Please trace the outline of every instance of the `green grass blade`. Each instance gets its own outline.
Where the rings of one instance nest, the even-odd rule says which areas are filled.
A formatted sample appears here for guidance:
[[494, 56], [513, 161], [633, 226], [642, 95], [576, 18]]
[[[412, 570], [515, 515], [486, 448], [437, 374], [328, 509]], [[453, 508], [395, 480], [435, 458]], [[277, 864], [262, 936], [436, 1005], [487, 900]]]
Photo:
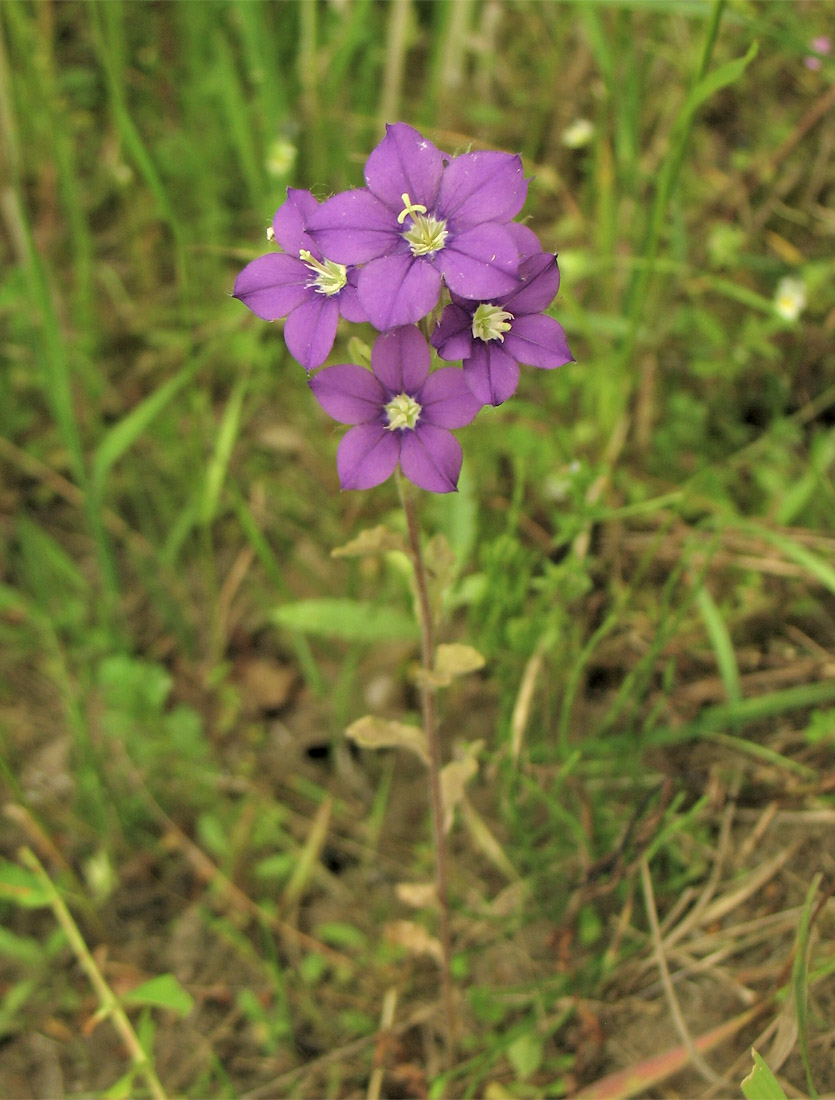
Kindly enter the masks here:
[[704, 621], [716, 658], [718, 668], [729, 702], [738, 702], [742, 697], [740, 677], [733, 644], [726, 624], [715, 602], [704, 585], [697, 592], [697, 605]]
[[769, 542], [778, 549], [786, 556], [805, 569], [818, 581], [831, 592], [835, 595], [835, 569], [810, 550], [785, 535], [761, 526], [750, 527], [753, 534]]
[[798, 1042], [810, 1097], [816, 1100], [818, 1094], [813, 1083], [809, 1055], [807, 996], [808, 982], [808, 950], [814, 901], [822, 879], [820, 871], [814, 878], [806, 894], [795, 949], [792, 972], [792, 989], [798, 1033]]
[[786, 1094], [764, 1060], [756, 1050], [752, 1050], [754, 1066], [750, 1073], [741, 1081], [741, 1088], [746, 1100], [787, 1100]]
[[205, 526], [210, 526], [217, 514], [221, 492], [228, 469], [233, 449], [239, 432], [243, 403], [249, 381], [246, 377], [239, 380], [235, 386], [225, 408], [215, 447], [208, 466], [200, 510], [200, 522]]
[[203, 360], [188, 364], [151, 394], [108, 430], [96, 449], [93, 459], [91, 471], [92, 488], [95, 493], [101, 494], [107, 475], [113, 466], [138, 440], [162, 411], [193, 378]]

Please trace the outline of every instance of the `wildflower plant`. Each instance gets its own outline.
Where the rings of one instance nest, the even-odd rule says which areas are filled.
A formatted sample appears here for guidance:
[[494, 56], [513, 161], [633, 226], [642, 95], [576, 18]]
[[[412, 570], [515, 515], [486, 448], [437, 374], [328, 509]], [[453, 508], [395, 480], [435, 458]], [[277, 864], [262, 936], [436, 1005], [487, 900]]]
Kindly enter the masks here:
[[[522, 364], [551, 370], [573, 360], [562, 326], [547, 313], [560, 287], [557, 255], [544, 250], [532, 229], [513, 220], [523, 208], [529, 186], [519, 156], [493, 150], [447, 155], [410, 125], [396, 122], [366, 160], [363, 187], [339, 193], [319, 204], [311, 192], [289, 188], [268, 235], [280, 248], [249, 263], [235, 281], [234, 296], [265, 321], [285, 318], [284, 337], [291, 355], [306, 369], [313, 397], [332, 419], [350, 426], [337, 450], [337, 470], [342, 490], [371, 490], [396, 473], [407, 538], [383, 528], [364, 533], [334, 553], [364, 555], [402, 548], [411, 560], [421, 637], [421, 668], [417, 677], [422, 703], [423, 729], [366, 715], [345, 732], [364, 747], [398, 747], [416, 752], [428, 767], [436, 862], [435, 896], [437, 900], [447, 1049], [451, 1053], [456, 1038], [446, 836], [466, 781], [476, 770], [474, 746], [461, 758], [444, 764], [436, 719], [436, 693], [453, 679], [483, 665], [482, 655], [467, 645], [435, 645], [436, 622], [413, 487], [438, 494], [456, 491], [463, 460], [462, 447], [451, 431], [470, 424], [484, 405], [501, 405], [515, 394]], [[353, 323], [369, 322], [377, 331], [367, 366], [354, 362], [322, 367], [333, 348], [339, 317]], [[440, 360], [458, 365], [433, 365], [433, 349]]]

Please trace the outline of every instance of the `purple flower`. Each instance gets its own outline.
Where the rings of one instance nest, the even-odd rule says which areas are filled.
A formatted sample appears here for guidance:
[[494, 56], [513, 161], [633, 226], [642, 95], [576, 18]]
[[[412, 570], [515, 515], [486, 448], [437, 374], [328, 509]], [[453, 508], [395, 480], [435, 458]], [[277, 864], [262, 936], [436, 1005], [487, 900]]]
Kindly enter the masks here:
[[822, 66], [821, 57], [831, 54], [832, 46], [831, 40], [828, 36], [822, 35], [813, 39], [809, 44], [809, 48], [813, 51], [812, 55], [806, 57], [804, 63], [807, 68], [816, 71], [820, 70]]
[[337, 453], [337, 468], [342, 489], [369, 489], [387, 480], [399, 462], [403, 475], [419, 487], [436, 493], [455, 491], [462, 464], [461, 446], [448, 429], [464, 426], [472, 420], [482, 406], [468, 389], [462, 370], [444, 367], [430, 374], [430, 349], [416, 326], [407, 326], [379, 335], [371, 352], [371, 372], [355, 364], [331, 366], [314, 375], [309, 384], [318, 402], [328, 414], [341, 423], [353, 425], [340, 442]]
[[305, 231], [305, 221], [319, 208], [317, 200], [309, 191], [288, 188], [286, 202], [276, 211], [271, 228], [274, 238], [283, 250], [260, 257], [246, 266], [236, 280], [233, 295], [264, 320], [273, 321], [286, 316], [284, 335], [286, 344], [292, 356], [308, 370], [321, 366], [331, 351], [340, 314], [349, 321], [362, 322], [368, 319], [358, 300], [356, 285], [357, 272], [325, 257], [316, 243]]
[[519, 258], [514, 239], [507, 225], [524, 204], [527, 188], [520, 157], [493, 151], [466, 153], [446, 162], [443, 154], [416, 130], [402, 122], [386, 126], [386, 136], [369, 156], [364, 170], [367, 188], [340, 193], [327, 201], [308, 220], [307, 231], [325, 253], [342, 264], [364, 264], [358, 283], [359, 299], [370, 321], [381, 331], [415, 322], [428, 315], [437, 303], [443, 278], [450, 290], [463, 297], [482, 298], [509, 293], [515, 288]]
[[482, 404], [499, 405], [512, 396], [518, 385], [520, 363], [551, 370], [573, 360], [562, 325], [543, 313], [558, 292], [560, 277], [555, 255], [542, 252], [525, 257], [519, 267], [520, 286], [510, 294], [478, 302], [465, 300], [453, 294], [453, 303], [445, 308], [430, 340], [441, 358], [447, 360], [463, 359], [464, 375], [473, 393]]

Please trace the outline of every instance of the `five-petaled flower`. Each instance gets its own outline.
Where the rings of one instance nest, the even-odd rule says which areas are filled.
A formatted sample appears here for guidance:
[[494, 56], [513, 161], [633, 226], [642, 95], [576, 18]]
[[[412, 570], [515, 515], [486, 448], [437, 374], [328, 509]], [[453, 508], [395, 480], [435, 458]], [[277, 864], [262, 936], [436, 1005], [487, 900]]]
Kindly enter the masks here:
[[508, 224], [524, 204], [527, 188], [520, 157], [496, 151], [468, 152], [450, 160], [416, 130], [402, 122], [387, 126], [386, 136], [369, 156], [365, 166], [366, 188], [341, 193], [326, 201], [307, 221], [306, 230], [326, 254], [342, 264], [363, 264], [358, 283], [359, 298], [372, 324], [381, 331], [416, 322], [430, 313], [438, 300], [443, 278], [450, 290], [463, 297], [482, 298], [509, 293], [516, 286], [519, 255]]
[[573, 360], [563, 328], [556, 320], [543, 313], [558, 292], [560, 277], [556, 256], [541, 252], [524, 258], [519, 269], [520, 285], [510, 293], [488, 301], [469, 301], [453, 294], [452, 303], [445, 308], [430, 341], [444, 360], [463, 360], [464, 374], [473, 393], [482, 404], [500, 405], [514, 394], [518, 384], [520, 363], [548, 369], [553, 369]]
[[284, 335], [288, 349], [295, 359], [308, 370], [321, 366], [333, 347], [339, 314], [350, 321], [361, 322], [368, 320], [357, 296], [355, 270], [325, 258], [318, 246], [305, 231], [305, 221], [319, 208], [317, 200], [309, 191], [288, 188], [286, 201], [276, 212], [272, 225], [273, 237], [283, 250], [262, 256], [248, 264], [238, 276], [233, 294], [262, 319], [272, 321], [286, 316]]
[[358, 365], [346, 364], [325, 368], [312, 377], [309, 384], [318, 402], [328, 414], [341, 423], [353, 425], [340, 442], [337, 452], [337, 468], [342, 489], [369, 489], [383, 482], [393, 473], [398, 463], [404, 476], [423, 489], [438, 493], [455, 491], [462, 464], [462, 448], [449, 429], [461, 427], [471, 422], [482, 405], [471, 393], [459, 368], [442, 368], [430, 373], [430, 349], [416, 326], [404, 326], [378, 336], [371, 352], [371, 372]]

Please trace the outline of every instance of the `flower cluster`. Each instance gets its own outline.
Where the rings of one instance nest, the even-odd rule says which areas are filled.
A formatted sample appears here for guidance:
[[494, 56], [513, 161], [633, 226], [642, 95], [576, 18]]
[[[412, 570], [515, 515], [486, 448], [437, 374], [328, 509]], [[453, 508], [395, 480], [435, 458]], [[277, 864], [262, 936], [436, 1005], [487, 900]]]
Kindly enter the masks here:
[[[338, 446], [337, 465], [342, 489], [368, 489], [385, 481], [399, 464], [404, 476], [427, 491], [448, 492], [456, 489], [462, 463], [461, 447], [449, 429], [467, 425], [484, 405], [499, 405], [512, 396], [518, 385], [520, 363], [550, 369], [573, 360], [561, 325], [545, 313], [560, 288], [556, 255], [544, 252], [534, 232], [513, 220], [525, 202], [527, 186], [519, 156], [487, 150], [448, 157], [409, 125], [394, 123], [365, 164], [365, 187], [337, 194], [320, 205], [309, 191], [292, 189], [275, 215], [269, 235], [282, 249], [248, 263], [235, 282], [234, 296], [265, 321], [285, 318], [284, 335], [288, 350], [308, 372], [320, 368], [332, 351], [339, 315], [352, 322], [368, 322], [379, 331], [371, 353], [371, 370], [354, 364], [326, 367], [308, 380], [316, 400], [335, 420], [352, 426]], [[431, 369], [431, 351], [424, 332], [441, 360], [460, 361], [463, 366]]]

